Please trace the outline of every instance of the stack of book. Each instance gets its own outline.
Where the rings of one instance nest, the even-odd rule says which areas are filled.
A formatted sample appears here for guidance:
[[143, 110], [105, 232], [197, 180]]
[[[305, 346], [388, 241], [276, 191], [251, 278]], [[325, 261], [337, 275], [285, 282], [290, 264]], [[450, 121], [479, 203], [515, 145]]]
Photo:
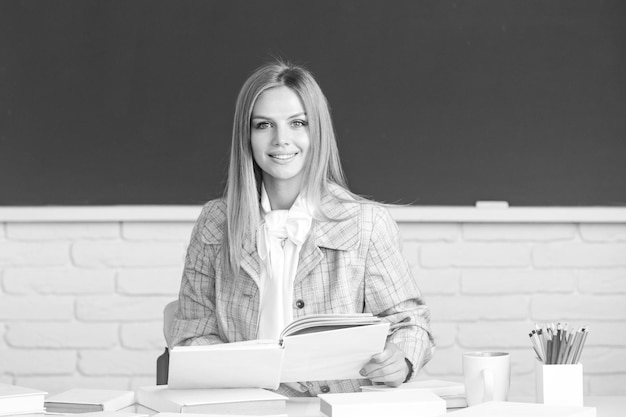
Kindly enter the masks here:
[[46, 392], [30, 388], [7, 384], [0, 384], [0, 416], [19, 414], [36, 413], [43, 413], [44, 409], [44, 400]]
[[[154, 416], [157, 412], [146, 412], [142, 413], [130, 411], [121, 410], [119, 411], [100, 411], [94, 412], [80, 413], [80, 417], [150, 417]], [[58, 415], [60, 416], [74, 414], [72, 413], [58, 414], [50, 413], [45, 416], [51, 416]], [[45, 417], [40, 415], [39, 415], [31, 417]], [[30, 417], [28, 416], [19, 416], [22, 417]], [[186, 417], [194, 417], [189, 415]], [[229, 417], [234, 417], [233, 415]]]
[[71, 389], [46, 398], [45, 404], [46, 412], [51, 413], [83, 413], [107, 411], [134, 411], [135, 395], [134, 391], [120, 390], [98, 389]]
[[426, 389], [430, 390], [445, 401], [447, 409], [453, 409], [467, 407], [467, 403], [465, 395], [465, 390], [464, 383], [444, 380], [429, 379], [427, 380], [418, 380], [408, 383], [403, 384], [397, 388], [393, 388], [382, 385], [364, 386], [361, 387], [362, 392], [400, 389], [404, 390], [419, 389]]
[[454, 411], [449, 413], [449, 417], [501, 417], [505, 416], [518, 417], [596, 417], [596, 407], [568, 406], [560, 406], [531, 403], [491, 401], [471, 406], [461, 410]]
[[287, 397], [261, 388], [187, 389], [169, 389], [167, 385], [140, 387], [137, 391], [137, 400], [140, 406], [163, 413], [220, 414], [266, 416], [287, 415]]
[[423, 389], [413, 389], [411, 390], [387, 390], [350, 393], [320, 394], [320, 410], [326, 417], [377, 417], [381, 416], [410, 417], [418, 416], [423, 417], [434, 417], [444, 415], [446, 411], [445, 401], [429, 390]]

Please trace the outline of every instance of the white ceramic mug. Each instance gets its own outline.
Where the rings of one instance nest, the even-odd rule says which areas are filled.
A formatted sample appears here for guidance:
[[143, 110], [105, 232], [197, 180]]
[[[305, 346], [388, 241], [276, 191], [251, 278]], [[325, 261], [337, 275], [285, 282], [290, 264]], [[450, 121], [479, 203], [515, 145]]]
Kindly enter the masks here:
[[510, 383], [510, 357], [509, 353], [501, 352], [470, 352], [463, 355], [463, 367], [466, 395], [466, 399], [469, 406], [489, 401], [507, 401]]

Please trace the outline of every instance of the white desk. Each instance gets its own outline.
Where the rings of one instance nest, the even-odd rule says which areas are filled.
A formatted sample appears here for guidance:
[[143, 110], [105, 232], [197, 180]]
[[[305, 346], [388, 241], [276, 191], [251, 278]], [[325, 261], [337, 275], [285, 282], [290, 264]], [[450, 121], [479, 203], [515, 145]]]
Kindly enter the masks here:
[[[597, 411], [597, 417], [622, 417], [626, 416], [626, 396], [592, 396], [584, 398], [584, 406], [596, 407]], [[294, 398], [287, 401], [287, 409], [289, 417], [325, 417], [319, 410], [319, 399], [315, 398]], [[391, 416], [380, 416], [383, 417], [393, 417]]]
[[626, 396], [591, 396], [584, 398], [584, 406], [597, 407], [597, 417], [622, 417], [626, 415]]
[[[584, 398], [584, 406], [597, 407], [597, 417], [624, 417], [626, 414], [626, 396], [591, 396]], [[319, 410], [319, 398], [292, 398], [287, 401], [287, 407], [288, 417], [325, 417]], [[51, 417], [56, 415], [50, 414], [26, 414], [19, 417]], [[80, 416], [80, 414], [73, 414], [73, 416]], [[380, 416], [383, 417], [394, 417], [392, 416]]]

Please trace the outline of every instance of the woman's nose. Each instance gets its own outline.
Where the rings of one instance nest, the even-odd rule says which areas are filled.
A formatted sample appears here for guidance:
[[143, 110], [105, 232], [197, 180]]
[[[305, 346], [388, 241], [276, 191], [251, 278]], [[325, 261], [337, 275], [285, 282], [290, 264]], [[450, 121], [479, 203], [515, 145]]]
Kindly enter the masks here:
[[274, 140], [274, 144], [277, 145], [284, 145], [289, 144], [289, 131], [288, 129], [284, 127], [278, 126], [275, 131]]

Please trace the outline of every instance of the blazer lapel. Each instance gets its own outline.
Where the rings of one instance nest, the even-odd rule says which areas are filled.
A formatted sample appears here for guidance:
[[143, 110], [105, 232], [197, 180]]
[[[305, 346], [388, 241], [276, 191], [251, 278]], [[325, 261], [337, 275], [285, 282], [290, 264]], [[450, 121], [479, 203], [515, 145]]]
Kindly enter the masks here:
[[306, 278], [315, 267], [321, 262], [324, 257], [323, 251], [319, 248], [325, 248], [335, 250], [350, 250], [355, 248], [359, 242], [360, 233], [358, 212], [360, 204], [358, 203], [342, 202], [326, 195], [322, 201], [322, 205], [328, 217], [340, 219], [336, 221], [330, 220], [314, 220], [311, 229], [309, 236], [303, 245], [300, 254], [298, 266], [294, 284]]
[[314, 221], [311, 228], [311, 232], [302, 247], [300, 252], [296, 275], [294, 281], [294, 285], [303, 279], [320, 263], [323, 258], [323, 254], [317, 245], [314, 236], [314, 232], [317, 227], [316, 221]]
[[256, 238], [256, 233], [253, 237], [248, 231], [244, 237], [241, 264], [242, 269], [252, 278], [259, 288], [261, 288], [260, 277], [260, 259], [257, 251]]

